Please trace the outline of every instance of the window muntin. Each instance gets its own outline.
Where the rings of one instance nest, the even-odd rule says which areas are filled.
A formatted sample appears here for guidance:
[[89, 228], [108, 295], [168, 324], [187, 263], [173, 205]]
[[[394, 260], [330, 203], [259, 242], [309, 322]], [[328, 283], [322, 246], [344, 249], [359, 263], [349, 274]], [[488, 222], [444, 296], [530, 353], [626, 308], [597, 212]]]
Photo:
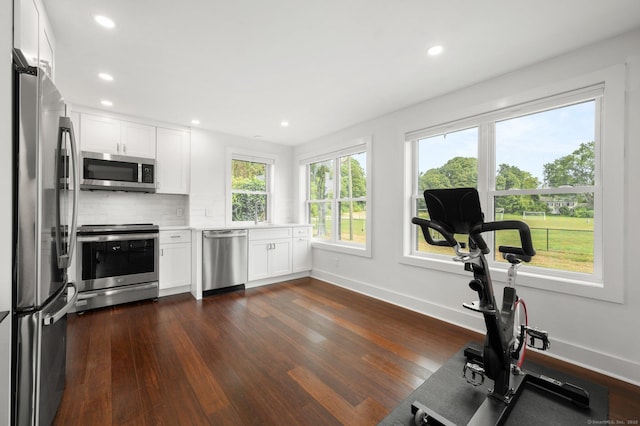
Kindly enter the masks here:
[[232, 162], [231, 185], [231, 197], [232, 213], [231, 217], [233, 222], [246, 222], [250, 221], [265, 222], [270, 219], [269, 210], [270, 187], [271, 183], [269, 177], [271, 164], [257, 161], [251, 161], [233, 158]]
[[354, 148], [326, 156], [318, 161], [311, 162], [306, 164], [307, 185], [306, 192], [307, 216], [309, 222], [312, 226], [312, 235], [315, 239], [327, 243], [361, 247], [367, 247], [367, 189], [368, 185], [367, 164], [367, 150]]
[[[478, 186], [487, 221], [515, 219], [523, 220], [530, 225], [538, 254], [527, 267], [539, 274], [554, 274], [568, 278], [587, 275], [589, 281], [601, 281], [601, 249], [597, 246], [603, 242], [598, 237], [602, 211], [598, 208], [600, 189], [597, 185], [599, 139], [601, 98], [601, 90], [594, 97], [593, 92], [581, 99], [573, 98], [569, 103], [563, 95], [556, 102], [552, 99], [525, 105], [462, 121], [458, 129], [469, 128], [469, 124], [477, 124], [478, 133], [477, 144], [483, 147], [483, 156], [478, 165]], [[419, 216], [427, 217], [421, 191], [429, 185], [421, 184], [420, 179], [427, 171], [419, 166], [421, 145], [435, 136], [442, 137], [443, 132], [434, 127], [433, 132], [423, 131], [413, 138], [414, 178], [413, 210]], [[452, 251], [427, 245], [419, 230], [412, 229], [412, 241], [410, 254], [429, 257], [441, 253], [450, 257]], [[500, 232], [485, 237], [494, 248], [493, 255], [496, 265], [504, 262], [496, 247], [508, 244], [516, 235], [510, 236], [508, 232]], [[456, 127], [456, 123], [447, 123], [448, 137]]]

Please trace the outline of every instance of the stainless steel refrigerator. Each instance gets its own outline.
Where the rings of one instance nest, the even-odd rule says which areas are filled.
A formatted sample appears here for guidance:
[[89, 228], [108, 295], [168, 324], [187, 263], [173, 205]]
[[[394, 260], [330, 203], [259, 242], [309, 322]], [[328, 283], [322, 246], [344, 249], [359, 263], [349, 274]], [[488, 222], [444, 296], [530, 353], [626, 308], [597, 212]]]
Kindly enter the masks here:
[[67, 282], [67, 273], [74, 251], [76, 231], [78, 179], [75, 140], [72, 124], [67, 114], [64, 100], [50, 79], [38, 68], [30, 67], [19, 50], [14, 50], [13, 113], [13, 161], [14, 165], [13, 188], [13, 211], [12, 366], [12, 424], [17, 425], [50, 425], [60, 403], [65, 382], [67, 311], [74, 305], [77, 291], [74, 285]]

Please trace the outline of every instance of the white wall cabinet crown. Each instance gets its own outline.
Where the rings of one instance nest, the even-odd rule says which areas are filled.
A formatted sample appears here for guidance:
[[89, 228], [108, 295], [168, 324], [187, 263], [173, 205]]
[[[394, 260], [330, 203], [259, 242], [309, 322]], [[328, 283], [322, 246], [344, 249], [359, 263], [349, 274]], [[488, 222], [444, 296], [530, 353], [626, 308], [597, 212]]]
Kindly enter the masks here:
[[156, 156], [157, 164], [157, 193], [174, 194], [188, 194], [190, 186], [190, 134], [187, 132], [157, 127], [157, 134]]
[[189, 290], [191, 283], [191, 231], [187, 229], [183, 230], [167, 231], [160, 231], [160, 249], [159, 272], [159, 284], [160, 296], [163, 296], [183, 291], [181, 288], [185, 287], [184, 292]]
[[81, 138], [82, 150], [145, 158], [156, 158], [156, 128], [152, 126], [84, 113], [81, 116]]

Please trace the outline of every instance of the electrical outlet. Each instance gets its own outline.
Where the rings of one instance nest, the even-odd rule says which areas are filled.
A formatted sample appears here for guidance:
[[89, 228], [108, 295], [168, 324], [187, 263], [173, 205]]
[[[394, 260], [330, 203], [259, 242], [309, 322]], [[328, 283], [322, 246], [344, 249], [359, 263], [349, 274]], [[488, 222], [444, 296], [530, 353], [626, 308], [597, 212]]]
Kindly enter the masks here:
[[184, 213], [184, 210], [181, 208], [177, 208], [176, 211], [176, 216], [179, 217], [183, 217]]

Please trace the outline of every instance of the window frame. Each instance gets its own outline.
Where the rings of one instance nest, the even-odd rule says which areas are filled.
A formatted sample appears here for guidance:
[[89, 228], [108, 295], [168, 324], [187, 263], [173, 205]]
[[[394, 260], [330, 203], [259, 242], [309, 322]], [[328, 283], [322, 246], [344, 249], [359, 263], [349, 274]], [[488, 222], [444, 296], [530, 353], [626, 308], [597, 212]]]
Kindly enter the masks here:
[[[269, 224], [273, 223], [273, 215], [274, 195], [273, 190], [274, 186], [276, 161], [277, 157], [263, 153], [241, 151], [235, 150], [228, 150], [227, 155], [227, 181], [226, 188], [227, 194], [226, 223], [230, 225], [237, 225], [241, 226], [255, 224], [255, 221], [233, 221], [233, 193], [261, 194], [266, 194], [266, 204], [265, 221], [258, 223], [263, 224]], [[258, 191], [240, 191], [232, 189], [233, 175], [233, 161], [235, 160], [266, 164], [266, 192]]]
[[[327, 202], [331, 204], [332, 224], [331, 239], [324, 239], [312, 238], [312, 247], [322, 249], [367, 257], [371, 257], [372, 236], [371, 232], [372, 226], [371, 203], [371, 166], [372, 162], [371, 137], [368, 138], [360, 138], [354, 141], [342, 145], [326, 152], [317, 152], [299, 159], [300, 178], [301, 213], [305, 223], [310, 224], [309, 206], [314, 203]], [[362, 201], [366, 203], [365, 243], [353, 242], [339, 239], [339, 221], [335, 219], [335, 215], [339, 213], [339, 203], [347, 201]], [[365, 152], [366, 158], [365, 172], [366, 176], [366, 197], [341, 197], [341, 190], [340, 159], [344, 157]], [[333, 194], [332, 198], [325, 200], [310, 200], [310, 164], [331, 160], [334, 162]]]
[[[623, 167], [624, 161], [624, 91], [625, 71], [623, 66], [614, 66], [521, 95], [511, 97], [511, 102], [496, 102], [497, 108], [481, 111], [477, 114], [419, 130], [405, 132], [405, 215], [403, 253], [401, 263], [449, 272], [464, 274], [460, 264], [451, 260], [451, 256], [417, 253], [415, 226], [410, 223], [416, 208], [417, 162], [417, 140], [446, 132], [451, 132], [479, 125], [478, 158], [478, 185], [483, 211], [491, 213], [487, 220], [493, 217], [494, 197], [498, 195], [514, 195], [514, 190], [495, 191], [495, 122], [569, 105], [588, 100], [593, 96], [596, 100], [596, 130], [595, 134], [596, 180], [594, 186], [568, 188], [549, 188], [530, 190], [518, 190], [517, 195], [585, 192], [594, 192], [594, 215], [597, 221], [594, 225], [594, 274], [585, 274], [523, 265], [519, 272], [519, 285], [540, 289], [619, 303], [623, 303], [623, 260], [619, 249], [624, 233], [623, 201], [624, 187]], [[508, 266], [490, 259], [490, 265], [495, 281], [505, 283]], [[493, 248], [493, 234], [486, 241]], [[606, 143], [607, 151], [603, 149]]]

